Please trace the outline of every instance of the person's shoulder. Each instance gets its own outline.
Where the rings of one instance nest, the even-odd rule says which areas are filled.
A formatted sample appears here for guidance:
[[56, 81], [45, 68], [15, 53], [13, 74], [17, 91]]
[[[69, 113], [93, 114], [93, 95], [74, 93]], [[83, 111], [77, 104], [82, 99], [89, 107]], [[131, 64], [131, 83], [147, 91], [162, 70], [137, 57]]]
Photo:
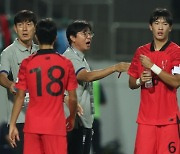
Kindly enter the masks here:
[[31, 55], [24, 59], [23, 59], [22, 63], [25, 65], [26, 65], [33, 59], [36, 54], [37, 53], [35, 53]]
[[141, 54], [143, 52], [144, 53], [145, 52], [149, 52], [150, 50], [151, 43], [147, 43], [147, 44], [142, 45], [137, 48], [136, 50], [136, 54]]
[[74, 58], [76, 56], [75, 51], [74, 53], [72, 49], [68, 47], [64, 53], [63, 52], [63, 56], [64, 56], [70, 59]]
[[169, 47], [174, 48], [180, 49], [180, 46], [174, 42], [170, 42]]
[[32, 45], [33, 49], [37, 51], [38, 49], [39, 51], [39, 45], [38, 45], [34, 43]]
[[4, 49], [3, 49], [2, 53], [10, 53], [14, 51], [15, 47], [14, 43], [11, 44]]
[[137, 48], [140, 50], [146, 48], [150, 48], [151, 43], [147, 43], [147, 44], [142, 45]]

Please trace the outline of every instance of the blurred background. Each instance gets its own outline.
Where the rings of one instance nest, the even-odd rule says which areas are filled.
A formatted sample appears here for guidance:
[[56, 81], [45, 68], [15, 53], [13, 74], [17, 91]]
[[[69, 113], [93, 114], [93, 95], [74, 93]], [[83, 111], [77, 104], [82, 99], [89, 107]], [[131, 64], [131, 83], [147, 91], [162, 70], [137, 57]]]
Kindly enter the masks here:
[[[64, 37], [64, 33], [68, 24], [73, 20], [78, 19], [84, 19], [90, 22], [93, 26], [93, 30], [95, 34], [91, 48], [87, 55], [87, 59], [92, 68], [95, 69], [103, 68], [121, 61], [128, 61], [130, 62], [137, 47], [151, 41], [152, 39], [151, 33], [148, 28], [148, 24], [149, 16], [153, 9], [157, 7], [165, 7], [171, 11], [174, 17], [174, 22], [173, 31], [171, 32], [170, 39], [180, 45], [180, 0], [153, 0], [149, 1], [139, 0], [134, 1], [130, 0], [30, 0], [0, 0], [0, 52], [13, 41], [16, 36], [15, 35], [12, 29], [13, 22], [13, 18], [16, 12], [22, 9], [29, 9], [36, 13], [39, 19], [45, 17], [52, 17], [56, 22], [58, 26], [58, 36], [56, 44], [57, 49], [63, 52], [67, 46], [64, 47], [66, 41]], [[104, 92], [106, 96], [106, 104], [102, 105], [100, 109], [101, 114], [100, 118], [101, 126], [101, 144], [105, 154], [133, 154], [134, 144], [136, 132], [136, 120], [139, 104], [139, 90], [130, 90], [128, 87], [128, 75], [124, 72], [119, 79], [117, 78], [118, 74], [114, 74], [100, 81], [104, 89]], [[6, 121], [6, 110], [3, 102], [7, 101], [0, 92], [0, 124]]]

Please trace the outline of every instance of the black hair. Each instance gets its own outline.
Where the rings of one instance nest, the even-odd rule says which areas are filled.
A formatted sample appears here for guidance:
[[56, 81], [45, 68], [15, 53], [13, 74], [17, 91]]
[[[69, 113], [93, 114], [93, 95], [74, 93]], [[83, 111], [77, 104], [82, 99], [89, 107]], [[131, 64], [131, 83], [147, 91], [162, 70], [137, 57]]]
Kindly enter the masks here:
[[50, 18], [44, 18], [46, 19], [42, 19], [37, 23], [36, 30], [36, 35], [38, 40], [40, 44], [51, 44], [55, 41], [57, 34], [57, 27], [54, 21]]
[[71, 45], [72, 40], [70, 38], [71, 35], [76, 37], [76, 34], [79, 32], [85, 30], [83, 31], [87, 31], [88, 28], [91, 32], [92, 31], [92, 27], [91, 26], [87, 21], [83, 20], [76, 20], [70, 24], [67, 28], [66, 33], [67, 39], [70, 45]]
[[32, 21], [34, 24], [35, 26], [37, 22], [37, 18], [35, 14], [33, 14], [35, 13], [29, 10], [22, 10], [18, 12], [17, 12], [14, 18], [14, 25], [18, 24], [17, 23], [29, 21], [30, 23]]
[[149, 24], [153, 25], [152, 24], [153, 22], [157, 20], [157, 19], [161, 17], [165, 19], [167, 23], [171, 26], [173, 23], [173, 18], [171, 13], [165, 8], [156, 8], [152, 13], [149, 20]]

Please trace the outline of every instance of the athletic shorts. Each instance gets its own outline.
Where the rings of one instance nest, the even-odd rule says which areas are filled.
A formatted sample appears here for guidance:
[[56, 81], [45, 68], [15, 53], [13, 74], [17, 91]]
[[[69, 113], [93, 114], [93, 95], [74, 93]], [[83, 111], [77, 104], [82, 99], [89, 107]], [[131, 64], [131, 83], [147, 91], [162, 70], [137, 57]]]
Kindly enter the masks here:
[[56, 154], [67, 154], [67, 141], [66, 136], [54, 135], [35, 134], [28, 133], [24, 133], [24, 152], [23, 154]]
[[169, 125], [158, 126], [148, 125], [138, 124], [137, 134], [136, 139], [134, 154], [180, 154], [180, 141], [179, 137], [178, 126], [177, 124]]

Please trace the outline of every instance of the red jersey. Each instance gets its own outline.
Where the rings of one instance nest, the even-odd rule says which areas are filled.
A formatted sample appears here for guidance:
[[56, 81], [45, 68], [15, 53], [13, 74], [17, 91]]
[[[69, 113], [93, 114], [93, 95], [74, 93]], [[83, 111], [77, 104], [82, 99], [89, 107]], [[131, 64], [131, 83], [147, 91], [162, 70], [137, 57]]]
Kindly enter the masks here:
[[66, 122], [65, 118], [63, 105], [64, 93], [65, 90], [73, 90], [77, 88], [77, 81], [72, 63], [66, 58], [57, 53], [53, 50], [39, 50], [36, 54], [29, 57], [23, 61], [20, 67], [18, 77], [18, 81], [16, 84], [16, 88], [24, 90], [28, 90], [30, 97], [30, 101], [27, 109], [25, 121], [24, 132], [32, 133], [45, 134], [62, 135], [66, 135]]
[[[177, 99], [176, 88], [171, 87], [164, 83], [157, 75], [152, 72], [153, 84], [153, 88], [148, 89], [144, 87], [144, 85], [141, 86], [140, 106], [137, 121], [138, 123], [154, 125], [161, 125], [172, 124], [176, 123], [176, 117], [179, 112]], [[134, 56], [130, 67], [128, 71], [129, 75], [135, 78], [139, 78], [144, 69], [139, 59], [139, 55], [141, 54], [145, 55], [151, 59], [151, 61], [168, 73], [172, 74], [172, 70], [174, 66], [179, 66], [180, 64], [180, 47], [174, 43], [169, 41], [164, 45], [160, 51], [153, 51], [153, 42], [152, 44], [150, 43], [145, 45], [138, 48]]]

